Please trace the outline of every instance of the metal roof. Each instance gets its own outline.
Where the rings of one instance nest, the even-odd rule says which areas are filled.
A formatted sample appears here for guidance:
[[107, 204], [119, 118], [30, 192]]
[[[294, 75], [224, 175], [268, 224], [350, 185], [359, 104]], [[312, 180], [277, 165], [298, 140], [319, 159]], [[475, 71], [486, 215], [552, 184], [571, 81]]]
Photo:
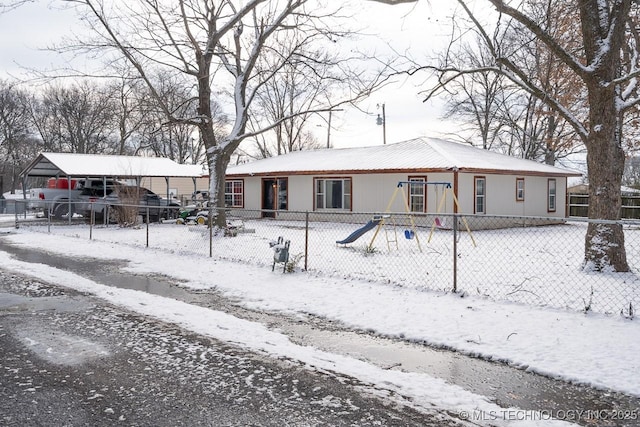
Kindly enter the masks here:
[[406, 171], [441, 171], [458, 170], [462, 172], [477, 172], [544, 175], [555, 176], [581, 176], [579, 172], [476, 148], [469, 145], [433, 138], [424, 137], [392, 144], [353, 148], [300, 151], [234, 166], [227, 168], [227, 175], [238, 176], [289, 174], [380, 173]]
[[184, 165], [167, 158], [108, 155], [65, 153], [41, 153], [21, 172], [21, 176], [58, 177], [115, 177], [124, 178], [147, 177], [198, 177], [209, 176], [205, 168], [201, 165]]

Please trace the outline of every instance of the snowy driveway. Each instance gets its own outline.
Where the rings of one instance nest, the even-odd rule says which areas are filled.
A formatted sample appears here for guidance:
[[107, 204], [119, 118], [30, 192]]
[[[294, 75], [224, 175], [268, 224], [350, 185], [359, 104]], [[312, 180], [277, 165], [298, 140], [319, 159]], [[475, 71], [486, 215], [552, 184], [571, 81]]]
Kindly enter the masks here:
[[355, 391], [357, 381], [317, 374], [293, 363], [269, 359], [220, 342], [184, 332], [178, 328], [135, 315], [72, 291], [60, 289], [0, 272], [0, 358], [1, 362], [0, 423], [5, 426], [61, 425], [72, 426], [102, 426], [121, 425], [134, 426], [223, 425], [298, 426], [321, 425], [457, 425], [444, 417], [421, 414], [408, 408], [385, 407], [374, 397], [364, 397]]

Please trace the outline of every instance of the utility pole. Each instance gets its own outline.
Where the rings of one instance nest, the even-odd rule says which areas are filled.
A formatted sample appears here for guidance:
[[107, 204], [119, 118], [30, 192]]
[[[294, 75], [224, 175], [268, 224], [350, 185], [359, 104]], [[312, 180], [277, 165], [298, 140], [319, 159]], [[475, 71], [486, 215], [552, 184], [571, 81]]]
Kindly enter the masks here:
[[331, 126], [332, 128], [331, 122], [332, 124], [332, 112], [335, 111], [344, 111], [344, 109], [340, 109], [336, 108], [337, 109], [329, 109], [328, 112], [328, 120], [323, 118], [321, 114], [320, 116], [327, 122], [327, 133], [326, 148], [331, 148], [330, 144]]
[[383, 144], [386, 144], [386, 119], [385, 104], [383, 103], [378, 105], [379, 108], [381, 105], [382, 113], [382, 117], [379, 113], [376, 121], [377, 125], [382, 125], [383, 129]]
[[328, 121], [327, 131], [327, 135], [326, 148], [329, 149], [330, 147], [330, 140], [331, 126], [332, 114], [332, 110], [329, 110]]

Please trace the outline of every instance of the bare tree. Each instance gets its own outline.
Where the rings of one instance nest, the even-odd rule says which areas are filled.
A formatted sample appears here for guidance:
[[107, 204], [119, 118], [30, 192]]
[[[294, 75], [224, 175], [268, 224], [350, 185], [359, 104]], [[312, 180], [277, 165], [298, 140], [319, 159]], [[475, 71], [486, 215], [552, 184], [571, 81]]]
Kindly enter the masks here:
[[[220, 2], [191, 0], [178, 0], [174, 2], [160, 2], [140, 0], [106, 3], [102, 0], [64, 0], [69, 4], [77, 6], [98, 37], [92, 41], [84, 40], [76, 45], [77, 49], [104, 52], [106, 48], [111, 48], [128, 61], [146, 84], [170, 123], [186, 123], [196, 126], [206, 149], [210, 176], [211, 202], [217, 206], [223, 206], [226, 168], [234, 151], [243, 140], [275, 127], [279, 123], [270, 123], [260, 129], [248, 130], [249, 119], [258, 91], [268, 82], [277, 78], [283, 67], [294, 59], [298, 60], [299, 44], [295, 44], [283, 51], [277, 41], [289, 38], [303, 41], [306, 46], [311, 39], [315, 43], [334, 44], [332, 36], [341, 25], [335, 25], [340, 16], [312, 0], [283, 0], [273, 1], [257, 0], [239, 1], [225, 0]], [[176, 71], [191, 79], [197, 101], [196, 115], [189, 117], [178, 116], [162, 99], [152, 77], [159, 69]], [[212, 102], [216, 98], [220, 105], [230, 106], [234, 113], [229, 115], [232, 125], [222, 137], [215, 134]], [[269, 70], [258, 66], [267, 56], [272, 66]], [[226, 225], [223, 211], [216, 219], [217, 226]], [[325, 111], [332, 106], [314, 105], [313, 110]]]
[[0, 4], [0, 14], [8, 12], [21, 6], [22, 5], [32, 2], [34, 0], [9, 0], [11, 1], [7, 1]]
[[[291, 38], [277, 42], [282, 45], [281, 51], [291, 50], [294, 44], [298, 44], [296, 57], [282, 67], [278, 74], [278, 78], [267, 81], [256, 94], [256, 107], [249, 123], [250, 129], [258, 129], [266, 127], [271, 123], [279, 123], [270, 131], [255, 136], [255, 144], [258, 154], [255, 158], [264, 158], [299, 150], [320, 148], [322, 145], [308, 129], [308, 124], [313, 115], [313, 107], [320, 102], [330, 104], [331, 93], [340, 93], [349, 83], [339, 76], [331, 74], [342, 59], [337, 53], [314, 50], [305, 44], [314, 40], [295, 40]], [[264, 70], [273, 68], [273, 58], [266, 58], [257, 65]]]
[[501, 98], [497, 115], [497, 121], [500, 127], [499, 135], [505, 149], [506, 154], [531, 160], [539, 161], [544, 147], [545, 133], [546, 127], [544, 118], [539, 113], [540, 101], [532, 95], [510, 86], [508, 99]]
[[40, 99], [33, 98], [31, 110], [33, 123], [43, 143], [44, 149], [49, 151], [94, 154], [105, 153], [112, 154], [116, 152], [118, 146], [115, 128], [117, 128], [114, 112], [116, 108], [111, 91], [106, 87], [87, 82], [83, 82], [67, 87], [57, 85], [47, 87]]
[[[152, 153], [157, 156], [168, 157], [180, 163], [206, 164], [206, 154], [203, 142], [199, 136], [197, 127], [187, 122], [168, 121], [163, 109], [158, 103], [155, 97], [151, 96], [145, 86], [144, 105], [145, 115], [147, 119], [143, 132], [140, 136], [142, 141], [141, 150]], [[177, 117], [195, 117], [197, 113], [197, 99], [187, 79], [180, 73], [162, 72], [154, 78], [154, 84], [158, 95], [162, 100], [164, 105]], [[214, 98], [211, 103], [212, 111], [213, 130], [217, 138], [223, 137], [225, 128], [229, 123], [219, 104]]]
[[[509, 102], [512, 91], [505, 87], [504, 77], [488, 71], [463, 75], [453, 80], [442, 89], [447, 92], [445, 118], [458, 118], [466, 125], [456, 135], [472, 145], [474, 140], [479, 139], [482, 148], [488, 150], [499, 150], [501, 129], [506, 124], [499, 119], [501, 106]], [[482, 56], [488, 54], [485, 49], [478, 52], [472, 46], [467, 44], [461, 47], [456, 57], [461, 66], [465, 64], [470, 67], [478, 66], [484, 62]], [[445, 56], [442, 61], [448, 61]]]
[[[588, 109], [585, 105], [583, 87], [572, 78], [573, 73], [567, 65], [556, 60], [555, 56], [547, 47], [545, 43], [535, 39], [533, 43], [529, 42], [530, 33], [522, 30], [518, 45], [522, 47], [523, 57], [519, 62], [523, 64], [530, 64], [527, 75], [545, 92], [574, 112], [584, 123]], [[543, 155], [545, 163], [553, 165], [557, 159], [583, 150], [583, 142], [560, 113], [551, 108], [544, 99], [540, 99], [534, 94], [529, 93], [529, 104], [536, 104], [532, 110], [537, 126], [539, 137], [532, 141], [535, 150]], [[560, 41], [566, 50], [577, 58], [583, 58], [580, 40], [580, 18], [571, 0], [526, 0], [532, 16], [553, 39]]]
[[[145, 120], [139, 135], [140, 142], [139, 151], [153, 154], [159, 156], [170, 158], [180, 163], [186, 163], [193, 158], [192, 147], [194, 137], [197, 133], [197, 129], [194, 125], [187, 123], [168, 122], [162, 106], [158, 104], [157, 100], [148, 90], [146, 85], [140, 88], [140, 101], [144, 106]], [[192, 94], [191, 88], [185, 85], [177, 74], [162, 73], [154, 78], [154, 83], [157, 90], [157, 95], [162, 99], [164, 104], [178, 117], [194, 117], [196, 113], [196, 101]]]
[[530, 93], [511, 87], [505, 96], [498, 97], [500, 103], [496, 112], [494, 126], [497, 130], [499, 143], [502, 147], [501, 151], [509, 155], [554, 165], [557, 160], [565, 158], [573, 154], [583, 152], [583, 145], [576, 138], [572, 128], [562, 119], [558, 120], [555, 114], [549, 111], [542, 101]]
[[636, 188], [640, 188], [640, 157], [636, 156], [632, 156], [627, 158], [625, 164], [625, 169], [622, 182], [624, 185]]
[[141, 129], [148, 119], [147, 111], [144, 108], [144, 104], [142, 98], [142, 85], [140, 81], [134, 78], [130, 78], [125, 75], [122, 78], [114, 79], [109, 82], [107, 86], [112, 102], [109, 104], [114, 108], [113, 113], [114, 124], [117, 125], [117, 144], [114, 150], [114, 154], [121, 155], [132, 155], [140, 149], [141, 142], [139, 136]]
[[[532, 40], [536, 39], [545, 45], [550, 57], [566, 66], [576, 82], [580, 82], [586, 102], [586, 109], [572, 110], [573, 105], [530, 79], [522, 71], [522, 65], [504, 56], [500, 49], [499, 42], [478, 26], [495, 57], [494, 68], [540, 98], [553, 110], [570, 123], [587, 148], [587, 161], [590, 184], [589, 218], [614, 220], [620, 218], [621, 193], [620, 189], [624, 160], [622, 125], [626, 114], [640, 102], [637, 96], [636, 79], [638, 60], [635, 37], [636, 27], [631, 0], [612, 0], [608, 1], [582, 0], [576, 5], [576, 12], [581, 24], [582, 55], [576, 56], [573, 51], [573, 45], [545, 30], [524, 11], [513, 7], [501, 0], [490, 0], [500, 14], [508, 16], [530, 32]], [[601, 271], [628, 271], [622, 226], [618, 224], [602, 224], [590, 223], [585, 240], [585, 269]], [[478, 22], [463, 0], [459, 0], [473, 21]], [[581, 120], [586, 114], [587, 120]]]
[[19, 181], [19, 174], [22, 169], [37, 153], [41, 147], [38, 141], [31, 134], [32, 128], [29, 110], [29, 94], [17, 88], [11, 82], [0, 80], [0, 169], [0, 193], [4, 192], [5, 177], [9, 179], [11, 192], [16, 188]]
[[[440, 60], [441, 68], [480, 69], [477, 73], [461, 74], [457, 78], [448, 82], [442, 89], [448, 93], [446, 117], [457, 117], [466, 125], [458, 135], [468, 142], [480, 139], [483, 148], [503, 152], [510, 155], [538, 161], [553, 165], [556, 160], [582, 150], [582, 143], [561, 117], [547, 106], [544, 102], [492, 69], [484, 69], [485, 65], [493, 61], [492, 55], [482, 38], [476, 36], [473, 40], [460, 46], [454, 56], [447, 50]], [[564, 97], [565, 101], [575, 100], [578, 95], [572, 82], [564, 78], [563, 69], [549, 58], [540, 43], [530, 43], [526, 32], [515, 31], [506, 34], [501, 41], [503, 50], [508, 43], [523, 67], [523, 71], [531, 80], [536, 82], [548, 92]], [[545, 7], [535, 8], [538, 22], [546, 22], [545, 27], [559, 34], [565, 34], [561, 30], [571, 32], [569, 24], [573, 23], [562, 8], [551, 8], [548, 3]], [[528, 2], [537, 5], [544, 2], [533, 0]], [[560, 23], [555, 22], [558, 15]], [[457, 30], [456, 21], [453, 28]]]
[[[463, 68], [452, 66], [426, 66], [421, 68], [433, 70], [439, 77], [439, 84], [429, 93], [434, 94], [449, 83], [464, 74], [492, 71], [504, 76], [520, 87], [538, 98], [552, 111], [568, 123], [586, 147], [590, 198], [589, 217], [593, 219], [615, 220], [620, 218], [622, 172], [624, 168], [624, 126], [628, 117], [638, 107], [639, 44], [637, 14], [638, 4], [633, 0], [581, 0], [573, 3], [562, 0], [545, 0], [551, 7], [560, 4], [576, 17], [577, 27], [571, 38], [560, 37], [535, 18], [537, 14], [530, 3], [518, 3], [502, 0], [485, 0], [496, 10], [492, 24], [487, 24], [470, 9], [468, 0], [456, 0], [470, 21], [469, 25], [479, 36], [491, 55], [491, 61], [479, 67]], [[619, 223], [589, 223], [585, 239], [585, 254], [583, 268], [587, 270], [625, 272], [629, 270], [626, 255], [623, 229]], [[563, 77], [571, 80], [580, 94], [576, 103], [549, 89], [527, 73], [528, 65], [521, 62], [520, 50], [505, 42], [513, 31], [521, 31], [531, 43], [538, 43], [548, 56], [547, 63], [561, 64]]]

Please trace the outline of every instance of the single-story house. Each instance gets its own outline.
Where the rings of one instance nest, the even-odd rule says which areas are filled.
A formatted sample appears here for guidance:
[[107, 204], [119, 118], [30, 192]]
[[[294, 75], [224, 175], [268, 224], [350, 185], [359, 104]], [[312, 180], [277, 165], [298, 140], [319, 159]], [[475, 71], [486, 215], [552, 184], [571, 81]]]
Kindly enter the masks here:
[[[575, 171], [508, 156], [455, 142], [425, 137], [392, 144], [357, 148], [329, 149], [296, 152], [228, 167], [226, 179], [226, 205], [234, 209], [267, 210], [262, 216], [286, 216], [286, 211], [307, 211], [317, 213], [363, 212], [402, 212], [486, 215], [535, 216], [561, 219], [566, 217], [567, 178], [582, 175]], [[399, 183], [408, 183], [401, 187], [405, 197], [392, 197]], [[453, 194], [458, 199], [458, 205], [453, 200]]]

